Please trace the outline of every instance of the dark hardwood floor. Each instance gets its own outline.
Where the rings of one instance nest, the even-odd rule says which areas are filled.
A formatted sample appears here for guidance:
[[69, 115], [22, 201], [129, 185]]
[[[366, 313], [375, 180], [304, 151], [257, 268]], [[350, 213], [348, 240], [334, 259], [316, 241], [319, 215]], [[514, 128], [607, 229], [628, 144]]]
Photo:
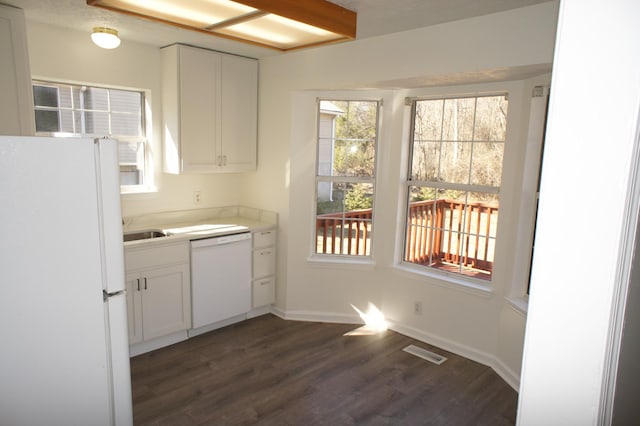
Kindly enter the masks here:
[[[343, 336], [358, 327], [354, 325], [287, 321], [272, 315], [266, 315], [214, 331], [162, 349], [135, 357], [131, 359], [134, 420], [135, 425], [237, 425], [241, 424], [286, 425], [514, 425], [518, 394], [490, 368], [391, 331], [369, 336]], [[443, 364], [437, 365], [402, 351], [410, 343], [449, 358]]]

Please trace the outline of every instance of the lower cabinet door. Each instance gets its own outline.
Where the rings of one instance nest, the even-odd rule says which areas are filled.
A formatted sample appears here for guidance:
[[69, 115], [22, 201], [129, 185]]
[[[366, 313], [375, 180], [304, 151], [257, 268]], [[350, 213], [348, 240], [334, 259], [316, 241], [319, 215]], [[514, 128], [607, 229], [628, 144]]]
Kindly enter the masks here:
[[141, 281], [141, 275], [138, 273], [131, 273], [126, 275], [126, 289], [127, 311], [129, 344], [139, 343], [143, 340], [142, 331], [142, 317], [141, 294], [141, 289], [140, 285]]
[[191, 320], [189, 281], [189, 266], [185, 264], [150, 270], [143, 273], [142, 284], [142, 319], [143, 339], [147, 340], [170, 334], [174, 332], [190, 328]]

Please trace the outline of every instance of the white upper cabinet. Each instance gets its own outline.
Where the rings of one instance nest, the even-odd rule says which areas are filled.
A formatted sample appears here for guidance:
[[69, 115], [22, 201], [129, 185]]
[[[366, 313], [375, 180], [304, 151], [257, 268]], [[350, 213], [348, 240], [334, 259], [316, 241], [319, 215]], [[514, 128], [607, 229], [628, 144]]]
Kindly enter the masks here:
[[257, 145], [257, 120], [258, 66], [257, 60], [234, 56], [183, 45], [173, 45], [162, 49], [163, 77], [164, 169], [170, 173], [193, 172], [241, 172], [255, 170]]
[[23, 11], [20, 9], [0, 4], [0, 131], [0, 135], [35, 135], [35, 124], [33, 100], [28, 53], [25, 21]]

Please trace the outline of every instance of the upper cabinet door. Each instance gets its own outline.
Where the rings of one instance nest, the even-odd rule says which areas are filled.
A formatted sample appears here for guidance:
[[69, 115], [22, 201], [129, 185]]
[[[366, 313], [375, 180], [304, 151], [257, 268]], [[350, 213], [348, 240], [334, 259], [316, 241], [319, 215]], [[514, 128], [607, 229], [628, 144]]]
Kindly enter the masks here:
[[30, 68], [29, 64], [25, 21], [23, 11], [20, 9], [0, 4], [0, 77], [0, 115], [0, 135], [22, 135], [27, 136], [35, 134], [35, 121]]
[[221, 124], [221, 151], [226, 171], [242, 172], [256, 169], [257, 135], [257, 108], [258, 86], [258, 64], [256, 60], [226, 55], [222, 57], [222, 93]]
[[193, 172], [238, 172], [256, 170], [257, 130], [257, 94], [258, 68], [257, 61], [188, 46], [174, 45], [163, 49], [163, 90], [165, 171], [170, 173]]
[[183, 171], [214, 171], [218, 166], [219, 160], [220, 118], [221, 89], [220, 68], [220, 55], [215, 53], [193, 48], [182, 47], [179, 54], [180, 120]]

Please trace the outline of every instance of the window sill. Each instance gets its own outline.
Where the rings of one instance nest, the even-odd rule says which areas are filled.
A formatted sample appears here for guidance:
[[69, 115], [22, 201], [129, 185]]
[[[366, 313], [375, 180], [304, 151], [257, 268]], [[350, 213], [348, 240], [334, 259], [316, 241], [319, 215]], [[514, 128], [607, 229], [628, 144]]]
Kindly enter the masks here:
[[434, 272], [402, 263], [394, 265], [394, 270], [404, 275], [422, 278], [428, 278], [429, 284], [433, 284], [442, 287], [451, 288], [468, 293], [488, 298], [492, 297], [494, 292], [490, 284], [474, 279], [457, 277], [450, 274], [439, 272]]
[[337, 256], [327, 255], [312, 255], [307, 258], [307, 262], [312, 265], [317, 267], [346, 268], [351, 269], [355, 268], [370, 269], [374, 269], [375, 263], [371, 257], [361, 258], [343, 256], [335, 255]]
[[157, 187], [143, 186], [121, 186], [120, 191], [121, 195], [125, 196], [130, 195], [135, 195], [154, 194], [158, 192]]
[[526, 316], [528, 312], [528, 298], [522, 297], [506, 297], [505, 299], [507, 300], [514, 310], [515, 310], [524, 316]]

